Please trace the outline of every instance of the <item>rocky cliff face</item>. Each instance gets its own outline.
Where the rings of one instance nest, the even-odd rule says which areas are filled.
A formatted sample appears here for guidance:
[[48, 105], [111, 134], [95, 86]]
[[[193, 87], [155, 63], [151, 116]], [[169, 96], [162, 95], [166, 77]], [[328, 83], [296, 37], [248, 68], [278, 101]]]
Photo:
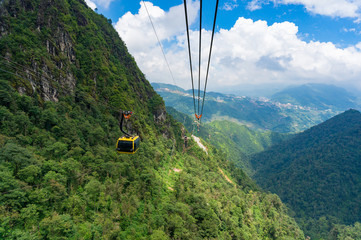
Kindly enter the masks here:
[[[12, 73], [18, 90], [23, 93], [39, 92], [44, 100], [58, 101], [59, 95], [73, 94], [79, 78], [90, 80], [96, 85], [100, 77], [104, 78], [104, 72], [98, 71], [104, 69], [96, 69], [97, 71], [84, 72], [80, 73], [85, 64], [87, 69], [95, 65], [94, 58], [87, 62], [82, 57], [82, 50], [87, 47], [91, 47], [92, 53], [96, 54], [98, 47], [100, 52], [102, 64], [109, 66], [109, 58], [114, 57], [122, 61], [125, 68], [131, 71], [138, 82], [146, 83], [144, 76], [140, 75], [132, 57], [127, 52], [123, 42], [119, 38], [113, 29], [103, 29], [93, 25], [102, 21], [107, 22], [105, 18], [95, 13], [81, 1], [52, 1], [10, 0], [1, 2], [0, 17], [0, 36], [2, 40], [0, 51], [6, 59], [2, 59], [9, 66], [8, 71]], [[96, 22], [89, 22], [87, 15], [93, 15], [97, 17]], [[97, 42], [92, 40], [105, 41], [99, 38], [107, 34], [106, 42]], [[23, 17], [27, 20], [20, 26], [16, 25]], [[133, 92], [140, 89], [131, 82]], [[93, 31], [90, 35], [86, 36], [82, 33], [88, 30]], [[118, 45], [112, 52], [109, 51], [114, 45]], [[151, 96], [155, 94], [152, 91], [146, 93]], [[144, 94], [138, 94], [139, 98], [144, 98]], [[14, 61], [18, 65], [12, 65]], [[18, 78], [22, 78], [26, 83]]]
[[[12, 79], [12, 85], [19, 93], [32, 96], [38, 95], [40, 100], [58, 102], [61, 97], [69, 96], [82, 101], [86, 99], [89, 110], [93, 101], [100, 101], [115, 117], [120, 109], [133, 111], [140, 115], [146, 115], [158, 126], [164, 125], [167, 120], [167, 116], [163, 101], [154, 91], [137, 66], [133, 58], [128, 52], [124, 43], [105, 17], [95, 13], [82, 1], [71, 0], [65, 1], [43, 0], [10, 0], [0, 2], [3, 6], [0, 10], [0, 54], [5, 57], [0, 59], [4, 71], [0, 71], [0, 77]], [[136, 132], [141, 133], [141, 128], [147, 123], [129, 120], [129, 128]], [[170, 137], [166, 127], [160, 133], [165, 136]]]
[[[184, 144], [180, 123], [175, 122], [166, 114], [163, 99], [156, 94], [139, 69], [120, 38], [107, 19], [88, 8], [82, 0], [0, 0], [6, 10], [1, 10], [0, 25], [4, 28], [0, 43], [0, 63], [0, 104], [0, 184], [0, 239], [229, 239], [233, 238], [240, 239], [304, 239], [302, 233], [291, 218], [287, 216], [279, 199], [265, 193], [248, 191], [257, 187], [240, 171], [224, 160], [220, 151], [209, 146], [207, 155], [190, 140], [188, 147], [182, 152]], [[132, 155], [117, 154], [114, 146], [121, 133], [119, 127], [119, 110], [131, 110], [134, 115], [124, 123], [125, 131], [141, 136], [142, 143], [137, 153]], [[226, 175], [240, 185], [236, 187], [225, 180]]]
[[[2, 59], [17, 79], [21, 78], [28, 83], [16, 84], [17, 90], [22, 94], [38, 92], [45, 101], [58, 101], [59, 94], [73, 94], [76, 84], [76, 79], [70, 66], [76, 62], [76, 58], [73, 41], [64, 26], [59, 26], [58, 19], [61, 12], [56, 12], [56, 14], [46, 14], [49, 9], [58, 7], [56, 1], [44, 1], [40, 2], [34, 1], [20, 0], [22, 1], [3, 1], [0, 13], [0, 38], [7, 37], [8, 39], [15, 39], [24, 32], [24, 29], [15, 28], [14, 25], [24, 15], [29, 18], [27, 32], [28, 36], [24, 39], [19, 39], [19, 45], [13, 47], [19, 47], [16, 52], [12, 46], [1, 45], [1, 52], [6, 59]], [[38, 45], [40, 52], [33, 52], [33, 48], [28, 49], [34, 45]], [[18, 63], [19, 54], [24, 58], [21, 64]], [[46, 46], [46, 53], [42, 51], [42, 46]]]

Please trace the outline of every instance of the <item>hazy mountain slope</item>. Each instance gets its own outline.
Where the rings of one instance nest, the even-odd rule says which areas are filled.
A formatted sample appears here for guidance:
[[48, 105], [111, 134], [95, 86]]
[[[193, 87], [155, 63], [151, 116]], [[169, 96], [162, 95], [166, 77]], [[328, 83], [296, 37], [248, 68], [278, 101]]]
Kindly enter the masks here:
[[260, 152], [266, 149], [274, 144], [278, 143], [290, 136], [284, 134], [269, 132], [258, 132], [251, 130], [246, 126], [231, 122], [227, 121], [214, 121], [208, 124], [207, 124], [209, 135], [208, 135], [210, 143], [226, 152], [230, 159], [235, 162], [237, 166], [238, 166], [245, 170], [247, 174], [252, 175], [254, 171], [249, 161], [249, 155]]
[[199, 131], [197, 131], [197, 127], [192, 118], [185, 114], [179, 112], [171, 107], [167, 107], [167, 112], [171, 114], [174, 118], [180, 122], [191, 132], [191, 131], [216, 147], [223, 150], [231, 160], [244, 170], [249, 174], [253, 174], [252, 168], [249, 162], [249, 156], [262, 151], [273, 145], [291, 137], [291, 135], [272, 132], [260, 132], [254, 131], [243, 125], [228, 121], [214, 121], [210, 123], [202, 123], [199, 127]]
[[[204, 108], [203, 122], [208, 122], [216, 120], [229, 120], [237, 122], [252, 129], [265, 131], [266, 130], [277, 132], [295, 132], [304, 130], [328, 119], [338, 113], [338, 111], [329, 109], [325, 110], [312, 109], [308, 107], [304, 107], [299, 105], [285, 104], [277, 102], [273, 102], [267, 99], [259, 98], [239, 97], [232, 95], [227, 95], [219, 93], [207, 92]], [[187, 91], [177, 87], [167, 84], [152, 83], [155, 89], [163, 98], [167, 106], [173, 107], [178, 111], [190, 115], [194, 114], [192, 94], [191, 90]]]
[[357, 101], [356, 97], [342, 88], [331, 85], [321, 84], [306, 84], [304, 85], [287, 88], [273, 95], [271, 98], [273, 101], [277, 101], [283, 103], [289, 103], [297, 105], [305, 106], [323, 110], [328, 109], [334, 109], [344, 111], [348, 109], [357, 107]]
[[265, 188], [280, 195], [281, 199], [287, 203], [295, 212], [298, 218], [307, 218], [318, 219], [324, 215], [332, 222], [339, 222], [345, 224], [350, 224], [360, 220], [361, 212], [361, 153], [360, 149], [361, 143], [361, 113], [355, 110], [349, 110], [325, 122], [297, 135], [293, 138], [266, 151], [255, 155], [252, 159], [252, 164], [257, 172], [254, 176], [259, 184]]
[[[0, 2], [0, 50], [3, 57], [0, 79], [0, 239], [238, 239], [304, 239], [303, 234], [291, 217], [287, 216], [285, 208], [277, 196], [260, 192], [253, 182], [241, 170], [230, 163], [221, 151], [208, 145], [208, 156], [191, 140], [188, 149], [183, 150], [182, 126], [167, 115], [163, 101], [153, 90], [107, 19], [95, 13], [81, 0], [13, 0]], [[120, 109], [129, 109], [134, 111], [132, 118], [127, 121], [126, 128], [135, 134], [139, 134], [142, 140], [140, 150], [134, 155], [116, 154], [115, 141], [120, 135], [118, 115]]]
[[260, 152], [275, 144], [280, 142], [290, 137], [288, 136], [290, 135], [271, 132], [257, 132], [250, 129], [243, 125], [239, 125], [239, 124], [227, 121], [215, 121], [209, 124], [212, 127], [220, 133], [229, 137], [238, 147], [242, 149], [245, 154], [249, 155]]

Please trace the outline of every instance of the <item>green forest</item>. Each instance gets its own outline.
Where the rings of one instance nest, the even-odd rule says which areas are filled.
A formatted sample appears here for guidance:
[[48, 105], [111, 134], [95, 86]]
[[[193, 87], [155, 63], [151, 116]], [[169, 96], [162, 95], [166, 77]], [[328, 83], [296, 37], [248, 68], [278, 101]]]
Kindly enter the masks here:
[[[304, 231], [312, 237], [318, 239], [323, 238], [334, 239], [333, 235], [340, 229], [353, 232], [353, 236], [359, 236], [359, 223], [355, 223], [361, 221], [361, 174], [361, 153], [360, 149], [361, 143], [361, 113], [355, 110], [347, 111], [280, 144], [272, 146], [269, 150], [259, 153], [252, 157], [251, 162], [256, 172], [254, 177], [261, 186], [268, 190], [279, 195], [282, 200], [294, 211], [294, 216]], [[341, 225], [355, 224], [354, 228]], [[353, 237], [349, 239], [359, 239], [359, 237]]]
[[361, 115], [358, 111], [351, 110], [310, 129], [302, 133], [294, 135], [252, 131], [245, 126], [225, 121], [219, 121], [203, 124], [199, 127], [199, 132], [190, 117], [177, 111], [171, 107], [167, 107], [167, 111], [186, 126], [190, 131], [194, 131], [205, 139], [224, 151], [230, 159], [247, 172], [249, 176], [256, 179], [259, 185], [272, 192], [278, 194], [290, 209], [289, 214], [295, 217], [298, 224], [311, 239], [360, 239], [359, 216], [359, 188], [360, 156], [359, 148], [361, 144], [359, 140]]
[[222, 121], [215, 121], [208, 123], [202, 123], [199, 127], [199, 129], [190, 116], [183, 113], [179, 112], [172, 107], [166, 107], [168, 113], [185, 126], [188, 131], [195, 133], [214, 146], [224, 151], [227, 157], [250, 176], [254, 174], [254, 171], [249, 160], [253, 154], [261, 152], [273, 145], [281, 142], [292, 137], [292, 134], [287, 134], [268, 131], [263, 132], [251, 130], [246, 126], [233, 122], [224, 120]]
[[[204, 142], [208, 149], [208, 155], [192, 140], [185, 149], [182, 137], [191, 135], [166, 112], [163, 100], [151, 87], [113, 28], [110, 20], [88, 8], [83, 0], [61, 0], [57, 1], [33, 0], [6, 0], [0, 2], [0, 24], [1, 28], [0, 45], [1, 58], [0, 87], [0, 239], [153, 239], [305, 239], [304, 235], [278, 196], [264, 192], [239, 168], [232, 162], [222, 150]], [[125, 124], [126, 130], [141, 137], [141, 147], [135, 155], [118, 154], [115, 149], [116, 140], [121, 136], [119, 125], [119, 110], [133, 110], [133, 116]]]
[[[0, 162], [1, 220], [0, 237], [7, 239], [146, 239], [231, 239], [235, 237], [239, 239], [276, 239], [281, 238], [302, 239], [303, 234], [292, 219], [286, 215], [286, 209], [276, 195], [267, 194], [257, 191], [253, 192], [254, 186], [242, 172], [223, 159], [223, 154], [212, 148], [208, 156], [193, 143], [184, 155], [177, 147], [173, 140], [160, 137], [148, 137], [143, 139], [141, 148], [136, 155], [118, 155], [113, 144], [119, 131], [116, 118], [101, 114], [96, 116], [69, 100], [65, 99], [56, 104], [47, 101], [43, 106], [28, 96], [21, 96], [2, 80], [1, 85], [1, 139]], [[234, 183], [229, 183], [220, 175], [219, 168], [227, 173]], [[177, 129], [177, 123], [172, 122], [173, 128]]]

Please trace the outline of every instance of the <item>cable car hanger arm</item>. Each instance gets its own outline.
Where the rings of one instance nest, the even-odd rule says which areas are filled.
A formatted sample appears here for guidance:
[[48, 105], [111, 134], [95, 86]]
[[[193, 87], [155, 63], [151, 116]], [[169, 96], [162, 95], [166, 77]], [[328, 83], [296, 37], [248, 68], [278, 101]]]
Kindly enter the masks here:
[[129, 134], [123, 130], [123, 122], [125, 117], [126, 119], [130, 118], [132, 112], [128, 111], [122, 111], [121, 114], [120, 128], [121, 132], [122, 132], [128, 137], [130, 137], [130, 134]]

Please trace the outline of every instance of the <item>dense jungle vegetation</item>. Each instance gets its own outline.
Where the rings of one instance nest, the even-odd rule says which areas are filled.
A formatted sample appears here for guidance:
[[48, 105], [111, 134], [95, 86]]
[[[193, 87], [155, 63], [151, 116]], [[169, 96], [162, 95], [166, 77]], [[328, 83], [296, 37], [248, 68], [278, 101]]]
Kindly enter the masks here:
[[[0, 50], [1, 54], [0, 95], [0, 238], [5, 239], [215, 239], [304, 239], [303, 233], [292, 218], [287, 215], [287, 210], [276, 194], [263, 193], [243, 171], [230, 162], [222, 151], [206, 143], [208, 154], [202, 151], [195, 142], [190, 141], [188, 148], [184, 148], [182, 136], [190, 134], [166, 113], [163, 100], [153, 90], [111, 25], [109, 20], [93, 11], [81, 0], [6, 0], [0, 2]], [[125, 125], [130, 132], [141, 137], [141, 147], [135, 155], [116, 154], [115, 143], [120, 134], [119, 126], [119, 113], [121, 109], [134, 111], [133, 117]]]
[[[217, 121], [200, 125], [199, 132], [190, 117], [177, 111], [171, 107], [167, 107], [168, 112], [192, 131], [196, 132], [205, 139], [224, 151], [231, 160], [235, 162], [258, 180], [259, 184], [269, 190], [280, 195], [281, 199], [286, 202], [293, 211], [292, 215], [296, 217], [297, 222], [311, 239], [360, 239], [360, 224], [354, 221], [359, 221], [359, 197], [359, 182], [359, 149], [360, 143], [358, 139], [360, 135], [359, 126], [361, 121], [359, 112], [351, 110], [303, 133], [294, 136], [268, 132], [258, 132], [250, 130], [245, 126], [225, 121]], [[349, 226], [344, 224], [355, 224]]]
[[[349, 110], [335, 117], [302, 133], [298, 134], [293, 138], [281, 144], [273, 146], [268, 150], [255, 155], [252, 159], [252, 164], [256, 171], [255, 178], [261, 186], [279, 195], [284, 202], [288, 204], [293, 211], [298, 222], [307, 234], [316, 239], [324, 238], [335, 239], [334, 234], [339, 231], [332, 228], [341, 229], [341, 232], [350, 230], [354, 236], [360, 235], [359, 223], [354, 223], [361, 220], [361, 161], [361, 153], [360, 149], [361, 143], [361, 113], [355, 110]], [[354, 228], [342, 226], [336, 224], [355, 224]], [[353, 237], [347, 239], [358, 239], [358, 237]]]
[[[288, 236], [301, 239], [303, 235], [291, 218], [284, 214], [286, 210], [276, 195], [267, 194], [257, 191], [253, 192], [254, 186], [240, 170], [223, 160], [223, 155], [211, 147], [208, 156], [192, 142], [187, 154], [182, 153], [171, 139], [164, 139], [160, 137], [148, 137], [143, 139], [141, 148], [136, 155], [118, 155], [114, 148], [114, 142], [119, 132], [116, 118], [102, 114], [95, 115], [66, 98], [58, 103], [47, 102], [40, 106], [35, 99], [17, 94], [6, 82], [1, 81], [1, 139], [0, 161], [1, 221], [0, 236], [7, 239], [59, 239], [68, 238], [97, 239], [140, 239], [144, 238], [159, 239], [192, 239], [215, 238], [219, 239], [284, 238]], [[233, 184], [226, 181], [220, 173], [220, 168], [232, 179]], [[97, 106], [92, 106], [100, 111]]]

